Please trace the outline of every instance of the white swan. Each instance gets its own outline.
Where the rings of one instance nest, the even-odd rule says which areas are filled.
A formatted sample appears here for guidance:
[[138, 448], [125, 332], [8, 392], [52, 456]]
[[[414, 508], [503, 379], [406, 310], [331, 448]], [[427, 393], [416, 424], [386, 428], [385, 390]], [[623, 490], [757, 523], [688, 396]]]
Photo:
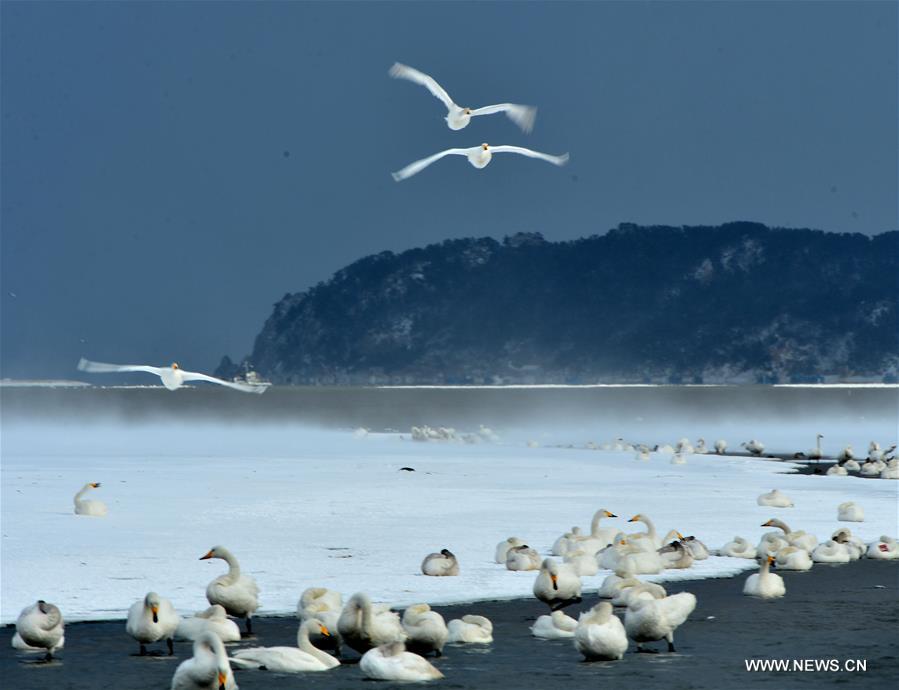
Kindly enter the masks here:
[[682, 541], [685, 547], [689, 549], [695, 560], [706, 560], [710, 555], [708, 547], [694, 536], [683, 537]]
[[36, 603], [23, 609], [17, 619], [16, 624], [16, 632], [24, 644], [30, 647], [46, 650], [46, 659], [51, 660], [55, 652], [62, 648], [64, 641], [64, 620], [58, 607], [43, 600], [38, 600]]
[[628, 544], [624, 546], [620, 560], [619, 567], [624, 570], [630, 571], [636, 574], [656, 574], [661, 572], [665, 567], [665, 562], [659, 553], [653, 550], [648, 551], [638, 546], [634, 546], [628, 540]]
[[412, 681], [427, 681], [442, 678], [443, 674], [437, 669], [425, 658], [405, 650], [404, 642], [393, 642], [368, 650], [362, 657], [359, 663], [359, 668], [366, 677], [377, 680]]
[[679, 440], [675, 446], [676, 453], [685, 454], [694, 454], [694, 448], [688, 439], [684, 437]]
[[425, 87], [444, 104], [448, 111], [445, 119], [449, 128], [453, 130], [461, 130], [469, 124], [471, 117], [504, 112], [508, 117], [526, 133], [531, 131], [536, 117], [536, 107], [507, 103], [488, 106], [475, 109], [459, 106], [454, 103], [448, 94], [432, 77], [417, 70], [400, 63], [394, 63], [389, 72], [391, 77], [409, 80]]
[[74, 497], [74, 510], [75, 514], [80, 515], [101, 517], [107, 515], [108, 511], [106, 504], [98, 500], [89, 500], [81, 498], [91, 489], [101, 487], [101, 483], [97, 482], [85, 484]]
[[794, 506], [793, 500], [775, 488], [771, 492], [761, 494], [757, 499], [757, 504], [760, 506], [785, 508]]
[[821, 434], [816, 434], [816, 447], [809, 450], [806, 454], [806, 458], [813, 460], [819, 460], [823, 458], [823, 453], [821, 447], [821, 440], [824, 436]]
[[860, 471], [861, 467], [858, 461], [854, 460], [855, 459], [850, 459], [843, 463], [842, 467], [846, 470], [855, 472]]
[[424, 603], [414, 605], [406, 608], [402, 617], [402, 625], [407, 635], [406, 648], [410, 651], [424, 656], [433, 651], [437, 657], [442, 656], [442, 650], [448, 639], [448, 628], [442, 615], [432, 610], [429, 605]]
[[735, 536], [732, 540], [721, 547], [718, 551], [718, 555], [738, 558], [755, 559], [757, 552], [756, 548], [745, 539], [739, 536]]
[[507, 554], [510, 549], [519, 547], [524, 545], [526, 543], [517, 537], [509, 537], [497, 545], [495, 552], [495, 562], [501, 564], [505, 564], [507, 559]]
[[894, 444], [885, 450], [881, 450], [878, 444], [872, 442], [872, 446], [878, 446], [875, 448], [869, 446], [868, 460], [874, 462], [886, 461], [891, 453], [898, 447]]
[[829, 540], [818, 545], [812, 553], [812, 561], [816, 563], [848, 563], [851, 559], [849, 549], [844, 545], [833, 540]]
[[382, 606], [375, 607], [365, 593], [356, 593], [349, 599], [340, 616], [338, 623], [338, 630], [343, 641], [360, 654], [374, 647], [395, 642], [403, 642], [406, 638], [406, 633], [397, 614]]
[[727, 447], [727, 441], [723, 439], [718, 439], [720, 440], [716, 440], [714, 446], [716, 454], [720, 455], [724, 455], [726, 451]]
[[871, 542], [868, 546], [866, 553], [867, 558], [881, 560], [892, 560], [899, 559], [899, 546], [896, 539], [883, 534], [878, 541]]
[[145, 372], [159, 376], [164, 386], [168, 389], [173, 391], [182, 387], [185, 383], [193, 381], [203, 381], [214, 383], [244, 392], [260, 394], [266, 390], [267, 386], [258, 384], [254, 385], [223, 380], [200, 373], [186, 371], [180, 368], [178, 364], [174, 363], [169, 367], [156, 367], [145, 365], [121, 365], [90, 361], [83, 358], [78, 362], [78, 369], [90, 373], [112, 373]]
[[180, 664], [177, 668], [172, 680], [171, 690], [237, 690], [238, 686], [234, 679], [230, 664], [221, 639], [212, 632], [204, 632], [195, 641], [193, 645], [193, 656]]
[[536, 570], [540, 568], [541, 561], [538, 552], [534, 549], [525, 544], [520, 546], [509, 549], [507, 555], [505, 563], [507, 569], [513, 571], [525, 571]]
[[837, 457], [837, 462], [842, 463], [854, 459], [854, 453], [853, 448], [851, 444], [847, 444], [840, 452]]
[[657, 533], [653, 522], [646, 516], [642, 514], [637, 514], [628, 520], [628, 522], [641, 522], [646, 525], [648, 531], [639, 533], [632, 533], [627, 536], [628, 543], [643, 549], [655, 551], [662, 546], [662, 542]]
[[582, 653], [587, 660], [618, 660], [622, 658], [628, 646], [628, 638], [621, 620], [612, 613], [612, 605], [607, 602], [600, 602], [588, 611], [580, 614], [574, 637], [574, 643], [577, 650]]
[[704, 438], [699, 438], [697, 443], [694, 449], [694, 453], [699, 454], [706, 454], [709, 452]]
[[624, 533], [618, 533], [612, 544], [596, 554], [596, 557], [600, 568], [612, 570], [616, 570], [622, 567], [623, 558], [631, 552], [630, 546]]
[[764, 444], [754, 439], [740, 444], [744, 448], [752, 455], [756, 456], [760, 456], [764, 452], [765, 448]]
[[240, 630], [236, 623], [228, 618], [225, 610], [221, 605], [215, 604], [202, 611], [197, 613], [192, 617], [182, 618], [174, 634], [175, 640], [183, 640], [194, 641], [206, 632], [211, 632], [219, 637], [224, 643], [241, 641]]
[[831, 540], [845, 547], [849, 553], [850, 560], [858, 560], [865, 555], [868, 546], [859, 538], [851, 533], [850, 529], [846, 527], [840, 527], [831, 536]]
[[592, 555], [612, 543], [615, 536], [619, 532], [618, 528], [600, 527], [600, 521], [605, 518], [615, 518], [618, 516], [605, 509], [600, 509], [595, 512], [591, 521], [590, 534], [583, 536], [576, 536], [571, 539], [570, 548], [578, 548]]
[[566, 532], [559, 536], [553, 544], [551, 551], [552, 555], [559, 556], [565, 556], [568, 551], [573, 548], [572, 543], [573, 539], [582, 536], [581, 527], [573, 526], [569, 532]]
[[781, 597], [785, 596], [785, 587], [783, 579], [779, 575], [770, 572], [771, 565], [775, 560], [774, 556], [768, 556], [761, 560], [759, 572], [753, 574], [748, 577], [744, 585], [743, 593], [747, 595], [754, 596], [765, 599], [769, 599]]
[[635, 460], [647, 461], [651, 460], [651, 456], [649, 447], [644, 446], [639, 446], [635, 455]]
[[[10, 646], [18, 651], [33, 652], [47, 652], [44, 648], [32, 646], [25, 643], [18, 632], [15, 632], [10, 641]], [[57, 651], [63, 649], [65, 641], [64, 635], [54, 649]]]
[[451, 620], [447, 623], [448, 635], [447, 642], [455, 644], [488, 644], [493, 642], [492, 632], [493, 626], [490, 620], [483, 616], [470, 614], [458, 619]]
[[299, 625], [297, 635], [297, 646], [257, 647], [238, 650], [234, 654], [231, 662], [235, 668], [263, 668], [272, 672], [293, 673], [326, 671], [341, 665], [336, 658], [314, 646], [310, 640], [310, 632], [318, 635], [329, 636], [330, 632], [325, 625], [316, 620], [308, 620]]
[[552, 640], [556, 639], [573, 638], [575, 634], [575, 630], [577, 626], [577, 621], [560, 610], [555, 610], [551, 614], [539, 616], [530, 629], [533, 636], [540, 639], [548, 639]]
[[775, 554], [775, 564], [778, 569], [794, 571], [806, 571], [811, 569], [813, 564], [809, 556], [809, 552], [801, 548], [794, 546], [789, 546], [782, 549]]
[[570, 603], [581, 601], [581, 581], [574, 569], [570, 565], [557, 563], [548, 557], [542, 563], [533, 587], [534, 596], [553, 608], [560, 608]]
[[459, 576], [459, 566], [458, 561], [455, 555], [447, 549], [443, 549], [438, 553], [432, 553], [426, 556], [421, 565], [421, 570], [424, 575], [429, 576]]
[[828, 468], [825, 474], [828, 476], [845, 476], [849, 474], [846, 468], [839, 464], [834, 464]]
[[126, 632], [140, 644], [140, 655], [146, 655], [146, 645], [162, 640], [166, 641], [169, 655], [174, 654], [173, 638], [180, 621], [180, 617], [175, 611], [170, 601], [153, 592], [149, 592], [144, 598], [132, 604], [129, 610], [126, 623]]
[[635, 573], [627, 568], [627, 564], [620, 560], [615, 570], [615, 572], [605, 577], [602, 583], [597, 591], [597, 595], [601, 598], [612, 598], [616, 596], [620, 590], [619, 585], [622, 581], [634, 578]]
[[642, 643], [665, 639], [668, 643], [668, 652], [675, 652], [673, 633], [688, 617], [696, 607], [696, 598], [693, 594], [684, 592], [658, 599], [649, 592], [642, 592], [638, 596], [632, 597], [626, 611], [624, 624], [627, 635], [637, 643], [637, 651], [643, 651]]
[[782, 530], [784, 537], [789, 545], [797, 547], [810, 553], [818, 543], [816, 537], [812, 534], [801, 531], [792, 531], [787, 524], [780, 520], [776, 519], [771, 519], [761, 525], [763, 527], [774, 527]]
[[881, 471], [880, 475], [881, 479], [890, 479], [894, 480], [899, 479], [899, 459], [893, 458], [887, 462], [885, 467]]
[[864, 512], [862, 507], [853, 502], [850, 501], [839, 504], [837, 521], [864, 522]]
[[574, 569], [577, 575], [583, 577], [596, 575], [599, 568], [596, 556], [579, 548], [573, 551], [568, 551], [563, 558], [564, 563], [571, 565]]
[[886, 467], [885, 463], [879, 460], [865, 462], [860, 469], [860, 475], [871, 477], [879, 476]]
[[240, 566], [236, 558], [229, 550], [222, 546], [215, 546], [204, 555], [199, 560], [214, 559], [225, 560], [229, 567], [228, 573], [217, 577], [208, 584], [206, 591], [207, 600], [212, 604], [218, 604], [224, 607], [227, 613], [232, 616], [245, 619], [247, 633], [252, 633], [251, 616], [258, 608], [259, 604], [258, 599], [259, 589], [254, 579], [241, 573]]
[[298, 602], [297, 609], [297, 616], [301, 622], [314, 619], [322, 623], [329, 631], [329, 635], [324, 635], [312, 625], [309, 630], [309, 637], [313, 644], [336, 648], [339, 652], [341, 640], [338, 631], [338, 622], [343, 606], [342, 595], [336, 591], [321, 587], [312, 587], [304, 590]]
[[395, 181], [402, 181], [416, 174], [433, 163], [449, 155], [465, 155], [472, 166], [479, 169], [486, 167], [490, 162], [494, 153], [509, 152], [543, 160], [558, 166], [565, 165], [570, 157], [567, 153], [557, 156], [541, 153], [522, 147], [507, 145], [494, 146], [484, 143], [479, 146], [467, 148], [456, 148], [448, 149], [411, 163], [399, 171], [391, 173]]

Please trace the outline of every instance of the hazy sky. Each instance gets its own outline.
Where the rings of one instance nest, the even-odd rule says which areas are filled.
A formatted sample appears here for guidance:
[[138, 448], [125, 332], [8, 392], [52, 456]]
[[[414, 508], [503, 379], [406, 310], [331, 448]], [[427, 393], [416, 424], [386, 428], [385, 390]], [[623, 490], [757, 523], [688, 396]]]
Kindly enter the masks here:
[[[2, 17], [0, 210], [2, 214], [2, 376], [74, 377], [78, 357], [130, 363], [180, 363], [188, 368], [211, 369], [223, 354], [244, 356], [276, 299], [319, 282], [350, 261], [383, 249], [400, 250], [448, 238], [539, 231], [552, 240], [602, 233], [618, 223], [710, 224], [739, 219], [791, 226], [874, 233], [897, 227], [897, 4], [893, 2], [740, 2], [459, 4], [413, 3], [3, 2]], [[388, 78], [387, 69], [397, 59], [433, 74], [460, 104], [476, 106], [505, 101], [538, 104], [536, 130], [527, 137], [502, 116], [481, 117], [459, 133], [446, 128], [441, 104], [420, 87]], [[458, 157], [445, 160], [406, 182], [394, 183], [388, 172], [444, 148], [485, 142], [572, 153], [567, 169], [515, 156], [498, 157], [480, 172]]]

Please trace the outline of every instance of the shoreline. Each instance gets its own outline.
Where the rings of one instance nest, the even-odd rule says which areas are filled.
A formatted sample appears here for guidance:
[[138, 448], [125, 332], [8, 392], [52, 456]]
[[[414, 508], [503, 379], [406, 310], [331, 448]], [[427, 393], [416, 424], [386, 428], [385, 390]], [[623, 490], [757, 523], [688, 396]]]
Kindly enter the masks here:
[[[493, 645], [446, 646], [443, 657], [433, 661], [447, 676], [437, 683], [457, 688], [512, 687], [538, 690], [562, 682], [568, 688], [588, 688], [604, 681], [615, 687], [670, 688], [740, 687], [775, 682], [777, 687], [816, 686], [848, 681], [869, 687], [891, 687], [899, 667], [892, 646], [899, 615], [899, 563], [865, 559], [844, 565], [816, 564], [810, 572], [780, 571], [788, 590], [785, 598], [766, 602], [741, 594], [746, 575], [723, 578], [667, 582], [668, 594], [689, 590], [699, 598], [696, 610], [674, 635], [678, 652], [669, 655], [661, 642], [648, 645], [661, 651], [657, 654], [636, 654], [632, 641], [622, 661], [584, 663], [569, 640], [547, 641], [531, 637], [528, 626], [548, 608], [534, 598], [483, 601], [478, 603], [433, 607], [448, 620], [469, 613], [485, 615], [495, 623]], [[85, 690], [113, 684], [118, 690], [138, 690], [167, 687], [177, 663], [190, 655], [190, 643], [176, 643], [176, 656], [135, 657], [137, 644], [125, 634], [123, 619], [69, 624], [66, 631], [66, 647], [52, 664], [32, 664], [33, 655], [19, 653], [9, 647], [13, 626], [0, 627], [0, 672], [10, 687], [27, 690], [56, 686]], [[329, 672], [297, 676], [256, 671], [236, 671], [236, 679], [242, 689], [303, 687], [336, 688], [372, 688], [352, 662]], [[744, 659], [859, 659], [867, 662], [864, 672], [747, 672]], [[255, 636], [229, 647], [293, 644], [297, 623], [289, 614], [254, 617]], [[574, 617], [597, 602], [593, 584], [581, 603], [565, 610]], [[378, 687], [403, 687], [386, 682]], [[350, 660], [358, 655], [348, 650]]]

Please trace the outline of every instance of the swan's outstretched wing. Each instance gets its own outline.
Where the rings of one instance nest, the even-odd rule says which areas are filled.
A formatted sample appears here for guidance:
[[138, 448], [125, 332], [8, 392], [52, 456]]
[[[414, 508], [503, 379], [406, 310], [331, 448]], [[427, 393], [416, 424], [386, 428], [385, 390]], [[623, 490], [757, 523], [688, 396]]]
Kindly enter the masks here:
[[401, 181], [416, 174], [431, 164], [448, 155], [468, 155], [469, 149], [452, 148], [438, 153], [423, 159], [414, 162], [408, 165], [399, 171], [391, 173], [395, 181]]
[[416, 83], [424, 86], [436, 97], [442, 101], [449, 111], [456, 106], [448, 94], [433, 78], [415, 69], [400, 63], [395, 63], [389, 71], [389, 75], [394, 78], [400, 78], [412, 81]]
[[491, 146], [490, 149], [493, 153], [507, 152], [516, 153], [530, 157], [541, 159], [559, 166], [566, 164], [569, 158], [568, 152], [560, 156], [555, 156], [534, 151], [522, 147], [505, 145], [499, 146]]
[[112, 373], [135, 372], [144, 372], [154, 374], [158, 376], [161, 375], [162, 369], [161, 368], [144, 365], [121, 365], [90, 361], [83, 358], [81, 358], [77, 366], [78, 370], [93, 373]]
[[485, 115], [503, 112], [516, 124], [525, 132], [528, 133], [532, 130], [536, 117], [537, 111], [537, 107], [508, 103], [487, 106], [472, 110], [470, 114], [472, 116]]
[[253, 385], [235, 382], [227, 381], [204, 374], [195, 372], [191, 372], [182, 370], [182, 376], [184, 381], [194, 381], [199, 380], [214, 383], [245, 392], [260, 394], [266, 390], [267, 386], [263, 385]]

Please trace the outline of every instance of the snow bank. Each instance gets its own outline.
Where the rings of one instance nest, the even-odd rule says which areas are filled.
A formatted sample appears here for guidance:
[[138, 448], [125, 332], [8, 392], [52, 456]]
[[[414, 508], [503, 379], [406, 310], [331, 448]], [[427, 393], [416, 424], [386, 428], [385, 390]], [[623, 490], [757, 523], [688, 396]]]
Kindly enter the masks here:
[[[625, 519], [639, 512], [651, 516], [661, 534], [671, 528], [697, 536], [714, 549], [738, 534], [754, 541], [769, 529], [759, 525], [775, 516], [824, 540], [837, 528], [837, 504], [850, 499], [863, 506], [867, 520], [850, 528], [868, 542], [884, 534], [897, 535], [897, 482], [841, 477], [783, 475], [790, 465], [772, 461], [688, 455], [688, 465], [670, 465], [668, 455], [637, 462], [631, 453], [525, 447], [522, 439], [504, 446], [419, 443], [393, 436], [311, 431], [297, 428], [170, 426], [54, 428], [5, 425], [3, 431], [2, 494], [2, 623], [12, 622], [23, 607], [41, 597], [59, 605], [67, 620], [121, 618], [130, 604], [151, 589], [169, 598], [182, 613], [205, 608], [205, 584], [226, 569], [224, 562], [197, 560], [214, 544], [226, 545], [261, 586], [262, 613], [291, 613], [302, 589], [316, 584], [350, 593], [365, 589], [374, 599], [401, 606], [416, 602], [447, 603], [530, 595], [535, 573], [513, 573], [492, 562], [495, 544], [514, 535], [545, 553], [559, 534], [576, 524], [588, 529], [593, 511], [605, 507], [621, 517], [604, 523], [636, 531]], [[740, 559], [712, 558], [687, 571], [667, 571], [660, 579], [730, 576], [754, 564]], [[419, 564], [426, 553], [451, 548], [461, 563], [460, 577], [431, 578], [420, 575]], [[108, 518], [76, 517], [72, 512], [72, 496], [87, 481], [103, 482], [91, 495], [109, 505]], [[756, 506], [756, 496], [777, 487], [795, 500], [795, 508], [775, 509]], [[608, 571], [584, 579], [586, 594], [593, 593]], [[870, 430], [856, 430], [860, 441]]]

